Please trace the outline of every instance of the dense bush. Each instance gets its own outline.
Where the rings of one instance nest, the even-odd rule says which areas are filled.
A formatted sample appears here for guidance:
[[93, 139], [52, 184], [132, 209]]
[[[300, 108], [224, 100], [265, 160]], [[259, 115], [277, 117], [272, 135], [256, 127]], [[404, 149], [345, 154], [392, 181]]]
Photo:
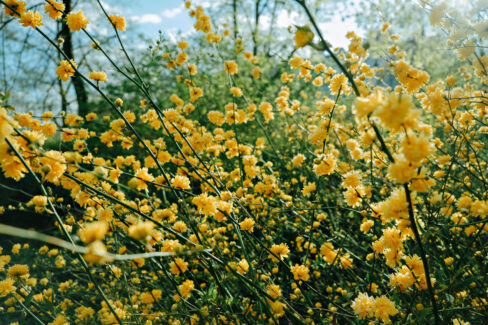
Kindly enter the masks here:
[[[54, 73], [63, 81], [79, 75], [98, 95], [88, 115], [66, 114], [63, 128], [57, 128], [53, 112], [45, 112], [39, 119], [6, 106], [0, 108], [0, 165], [9, 187], [20, 189], [17, 207], [4, 202], [3, 214], [34, 214], [57, 228], [39, 227], [35, 231], [0, 225], [0, 232], [29, 240], [4, 247], [0, 262], [0, 294], [3, 304], [2, 318], [21, 323], [61, 324], [300, 323], [429, 323], [486, 324], [488, 215], [486, 159], [487, 124], [485, 94], [488, 57], [481, 55], [488, 24], [482, 19], [485, 8], [482, 0], [459, 12], [443, 3], [429, 6], [431, 24], [446, 31], [458, 69], [438, 80], [409, 64], [387, 22], [378, 34], [390, 47], [387, 66], [370, 66], [362, 39], [350, 31], [348, 51], [332, 50], [320, 33], [305, 1], [298, 1], [312, 25], [294, 28], [295, 47], [327, 53], [316, 63], [297, 53], [286, 60], [246, 52], [246, 45], [226, 31], [217, 34], [203, 8], [185, 4], [201, 37], [190, 44], [182, 40], [173, 45], [161, 40], [135, 64], [127, 52], [124, 63], [109, 61], [122, 78], [110, 81], [104, 71], [82, 71], [42, 29], [42, 19], [64, 19], [73, 32], [85, 33], [88, 22], [82, 12], [63, 13], [64, 6], [51, 0], [45, 6], [50, 18], [26, 9], [20, 0], [2, 0], [5, 12], [46, 37], [63, 57]], [[106, 14], [118, 38], [125, 28], [124, 18]], [[108, 55], [100, 45], [98, 56]]]

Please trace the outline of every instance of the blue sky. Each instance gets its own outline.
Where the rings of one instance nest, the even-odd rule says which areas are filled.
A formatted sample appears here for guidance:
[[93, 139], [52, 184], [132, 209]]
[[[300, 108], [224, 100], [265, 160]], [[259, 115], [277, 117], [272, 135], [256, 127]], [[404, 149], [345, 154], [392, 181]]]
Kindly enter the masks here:
[[[158, 30], [162, 30], [165, 36], [174, 42], [179, 30], [185, 34], [193, 33], [194, 20], [188, 16], [188, 12], [184, 7], [184, 0], [101, 0], [105, 8], [110, 14], [118, 14], [125, 17], [132, 36], [133, 31], [144, 34], [148, 39], [155, 40], [159, 37]], [[1, 90], [6, 91], [12, 88], [11, 102], [27, 111], [31, 109], [40, 111], [50, 109], [57, 111], [59, 106], [57, 88], [51, 87], [50, 79], [53, 75], [55, 70], [54, 61], [46, 61], [45, 69], [51, 72], [37, 79], [27, 80], [22, 79], [17, 68], [20, 64], [26, 69], [38, 69], [37, 62], [31, 55], [39, 55], [38, 52], [25, 51], [20, 58], [15, 54], [23, 47], [23, 42], [13, 42], [11, 46], [6, 46], [12, 55], [7, 58], [6, 82], [0, 83]], [[320, 19], [319, 25], [327, 40], [335, 47], [345, 47], [349, 43], [344, 36], [350, 30], [359, 31], [352, 19], [342, 22], [339, 15], [333, 15], [332, 20]], [[98, 36], [108, 36], [112, 33], [111, 28], [106, 22], [95, 1], [79, 0], [77, 10], [82, 9], [93, 22], [88, 26], [88, 30]], [[282, 30], [276, 33], [276, 37], [285, 41], [292, 42], [293, 36], [286, 32], [287, 27], [295, 25], [304, 25], [309, 23], [305, 16], [297, 11], [288, 12], [282, 8], [277, 14], [276, 26]], [[213, 7], [222, 1], [210, 0], [192, 0], [193, 5], [200, 5], [205, 8]], [[13, 32], [18, 33], [20, 41], [32, 30], [15, 25], [9, 25]], [[269, 15], [262, 15], [260, 22], [260, 27], [263, 31], [267, 29], [271, 20]], [[239, 21], [243, 28], [249, 28], [252, 22], [247, 14], [241, 16]], [[45, 18], [45, 29], [56, 30], [54, 22]], [[133, 46], [145, 50], [149, 44], [145, 42], [136, 42]], [[104, 61], [91, 62], [97, 66], [103, 66]], [[360, 0], [348, 0], [350, 4]], [[122, 33], [123, 38], [129, 33]], [[45, 101], [46, 97], [54, 100]], [[34, 47], [32, 51], [40, 51]], [[250, 2], [254, 0], [244, 0]]]
[[[171, 38], [179, 31], [185, 33], [192, 32], [194, 22], [188, 15], [187, 11], [184, 7], [184, 0], [145, 0], [135, 1], [105, 0], [105, 3], [116, 8], [119, 13], [125, 16], [129, 24], [133, 25], [139, 31], [149, 38], [154, 39], [158, 38], [158, 30], [162, 30], [167, 35]], [[318, 23], [323, 31], [327, 31], [325, 34], [328, 41], [332, 43], [334, 47], [338, 46], [345, 47], [349, 43], [344, 36], [347, 32], [352, 30], [361, 34], [352, 18], [342, 21], [338, 14], [329, 21]], [[289, 12], [282, 10], [278, 15], [277, 23], [279, 27], [286, 28], [291, 25], [302, 25], [309, 22], [300, 21], [299, 16], [296, 12]], [[193, 0], [191, 4], [207, 7], [212, 6], [212, 0]], [[262, 17], [262, 25], [265, 26], [266, 22], [266, 17]], [[350, 2], [356, 2], [359, 0], [354, 0]]]
[[[105, 0], [108, 5], [116, 7], [120, 13], [126, 17], [127, 23], [137, 28], [137, 30], [143, 33], [148, 37], [154, 39], [158, 37], [158, 29], [166, 33], [174, 34], [179, 31], [184, 32], [191, 30], [193, 25], [192, 19], [190, 18], [182, 0], [151, 0], [129, 1]], [[208, 2], [202, 1], [192, 1], [196, 4], [208, 5]]]

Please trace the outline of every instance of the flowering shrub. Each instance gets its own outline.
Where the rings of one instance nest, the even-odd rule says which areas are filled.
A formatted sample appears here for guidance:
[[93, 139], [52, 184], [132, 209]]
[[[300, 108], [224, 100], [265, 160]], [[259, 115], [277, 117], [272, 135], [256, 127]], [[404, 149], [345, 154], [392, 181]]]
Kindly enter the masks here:
[[[244, 51], [245, 44], [237, 43], [233, 57], [218, 56], [228, 33], [217, 33], [203, 9], [186, 2], [186, 7], [208, 44], [202, 51], [215, 54], [220, 60], [205, 72], [185, 50], [191, 46], [182, 40], [175, 51], [158, 53], [179, 85], [165, 102], [156, 98], [121, 43], [130, 66], [130, 73], [111, 60], [112, 67], [137, 88], [137, 99], [113, 98], [103, 87], [111, 80], [104, 71], [84, 71], [42, 32], [42, 19], [64, 19], [70, 30], [85, 33], [89, 20], [81, 11], [65, 13], [63, 4], [48, 0], [45, 9], [50, 18], [26, 9], [24, 1], [2, 0], [5, 12], [41, 34], [62, 54], [57, 70], [50, 72], [64, 82], [79, 74], [98, 94], [113, 114], [65, 115], [63, 129], [52, 122], [54, 114], [46, 111], [41, 118], [0, 107], [0, 166], [4, 177], [23, 183], [28, 178], [36, 181], [36, 193], [25, 203], [0, 209], [25, 209], [51, 220], [58, 230], [48, 235], [1, 225], [2, 233], [45, 242], [38, 248], [23, 242], [4, 249], [0, 258], [0, 291], [4, 314], [23, 323], [24, 317], [44, 324], [317, 323], [403, 322], [468, 324], [486, 322], [488, 213], [486, 159], [486, 88], [488, 59], [480, 49], [487, 34], [487, 22], [478, 18], [478, 3], [472, 5], [466, 20], [443, 3], [429, 7], [431, 23], [449, 31], [449, 45], [456, 49], [461, 67], [441, 80], [431, 80], [428, 73], [408, 64], [404, 53], [394, 47], [398, 37], [390, 34], [386, 23], [381, 32], [392, 41], [388, 69], [367, 65], [368, 51], [355, 33], [347, 33], [350, 44], [346, 54], [335, 51], [326, 43], [304, 1], [299, 1], [314, 27], [298, 27], [294, 36], [296, 48], [308, 47], [328, 53], [327, 61], [314, 63], [298, 54], [288, 60], [277, 90], [263, 92], [257, 87], [268, 82], [260, 69], [264, 59]], [[125, 19], [104, 12], [116, 35], [125, 30]], [[389, 74], [395, 76], [395, 84], [387, 85], [383, 79]], [[222, 80], [224, 85], [207, 84], [209, 79]]]

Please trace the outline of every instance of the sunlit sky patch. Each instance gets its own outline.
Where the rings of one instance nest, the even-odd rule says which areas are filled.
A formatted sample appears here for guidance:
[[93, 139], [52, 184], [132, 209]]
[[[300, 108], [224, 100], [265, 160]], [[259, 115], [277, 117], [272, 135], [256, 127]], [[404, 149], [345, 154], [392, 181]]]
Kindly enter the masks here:
[[[182, 0], [149, 0], [121, 2], [116, 0], [105, 0], [108, 5], [118, 8], [121, 14], [128, 18], [128, 23], [137, 25], [136, 29], [150, 39], [157, 39], [159, 29], [172, 40], [178, 32], [189, 33], [193, 31], [193, 20], [188, 16], [188, 12], [184, 8]], [[349, 31], [355, 31], [359, 34], [361, 34], [353, 18], [348, 18], [343, 21], [339, 14], [330, 21], [319, 24], [327, 40], [334, 46], [344, 47], [348, 45], [348, 41], [344, 35]], [[277, 23], [278, 27], [286, 28], [291, 25], [300, 25], [307, 22], [300, 21], [298, 13], [281, 10], [278, 14]], [[212, 5], [212, 1], [198, 0], [193, 0], [194, 4], [203, 6], [205, 8]], [[264, 29], [269, 24], [269, 19], [264, 15], [261, 22]]]

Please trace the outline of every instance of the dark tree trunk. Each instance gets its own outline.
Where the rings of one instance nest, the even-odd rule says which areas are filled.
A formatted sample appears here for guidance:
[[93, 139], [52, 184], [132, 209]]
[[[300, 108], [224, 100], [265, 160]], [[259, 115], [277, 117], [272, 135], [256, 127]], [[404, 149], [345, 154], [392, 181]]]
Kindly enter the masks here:
[[257, 54], [258, 46], [258, 40], [259, 24], [260, 12], [259, 8], [261, 0], [255, 0], [255, 23], [253, 32], [252, 36], [253, 44], [253, 54], [254, 56]]
[[[88, 110], [88, 95], [84, 85], [82, 79], [79, 75], [75, 74], [71, 79], [75, 90], [78, 106], [78, 115], [84, 116], [89, 113]], [[72, 34], [70, 30], [66, 24], [62, 24], [61, 31], [61, 36], [64, 40], [62, 48], [65, 53], [70, 59], [74, 59], [73, 50], [72, 38]], [[65, 7], [65, 12], [68, 13], [71, 11], [72, 0], [63, 0]]]
[[238, 39], [237, 38], [238, 33], [237, 20], [237, 0], [233, 0], [233, 20], [234, 36], [234, 40]]
[[[61, 98], [61, 110], [65, 116], [67, 112], [68, 106], [68, 104], [65, 90], [63, 86], [63, 82], [59, 78], [57, 79], [59, 90], [59, 91]], [[58, 37], [61, 36], [61, 29], [63, 24], [62, 21], [58, 21], [57, 26]], [[58, 51], [57, 53], [57, 57], [58, 61], [62, 60], [62, 56]], [[63, 121], [62, 125], [64, 126], [64, 118]]]
[[271, 22], [267, 37], [267, 40], [265, 46], [266, 47], [265, 52], [267, 57], [271, 56], [270, 50], [271, 50], [270, 46], [272, 42], [271, 41], [272, 36], [274, 31], [274, 26], [276, 22], [276, 18], [278, 9], [278, 7], [281, 2], [280, 0], [275, 0], [274, 5], [271, 16]]

